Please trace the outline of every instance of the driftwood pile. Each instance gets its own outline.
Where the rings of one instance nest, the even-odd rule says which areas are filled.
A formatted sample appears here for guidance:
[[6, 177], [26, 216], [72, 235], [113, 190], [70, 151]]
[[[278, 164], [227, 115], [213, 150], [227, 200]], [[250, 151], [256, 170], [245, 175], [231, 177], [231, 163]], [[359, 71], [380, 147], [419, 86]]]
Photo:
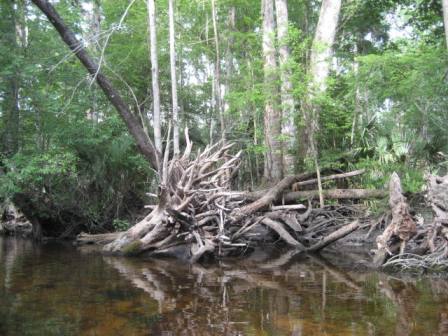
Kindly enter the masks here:
[[[241, 153], [231, 154], [232, 144], [219, 143], [205, 148], [196, 154], [194, 159], [190, 159], [192, 144], [185, 132], [187, 144], [184, 154], [180, 157], [174, 157], [170, 160], [169, 146], [167, 146], [159, 174], [160, 179], [157, 205], [150, 206], [153, 210], [149, 215], [126, 232], [98, 235], [81, 234], [76, 241], [80, 244], [96, 243], [104, 245], [104, 251], [117, 254], [134, 255], [144, 253], [169, 253], [183, 248], [183, 255], [193, 263], [206, 254], [221, 257], [238, 254], [243, 254], [270, 237], [282, 241], [300, 251], [317, 251], [359, 228], [361, 224], [354, 214], [360, 210], [355, 207], [328, 207], [321, 209], [312, 209], [311, 199], [316, 197], [318, 193], [314, 191], [291, 191], [293, 185], [295, 190], [303, 186], [315, 183], [313, 174], [307, 173], [286, 177], [270, 189], [254, 192], [236, 192], [231, 190], [232, 180], [238, 172]], [[359, 198], [384, 196], [384, 192], [375, 190], [336, 190], [323, 192], [334, 198]], [[323, 181], [362, 174], [363, 170], [323, 177]], [[298, 198], [308, 198], [308, 207], [297, 203]]]

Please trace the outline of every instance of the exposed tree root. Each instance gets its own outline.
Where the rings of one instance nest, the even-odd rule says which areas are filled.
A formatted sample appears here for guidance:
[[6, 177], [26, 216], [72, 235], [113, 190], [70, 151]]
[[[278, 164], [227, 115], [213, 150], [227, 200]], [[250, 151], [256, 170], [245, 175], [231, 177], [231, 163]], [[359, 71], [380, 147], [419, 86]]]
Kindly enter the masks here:
[[[397, 208], [392, 210], [392, 221], [381, 236], [379, 236], [379, 247], [382, 247], [382, 251], [378, 251], [375, 261], [377, 266], [382, 266], [387, 269], [401, 270], [417, 272], [439, 272], [448, 270], [448, 175], [444, 177], [430, 176], [427, 177], [427, 193], [426, 198], [428, 205], [432, 208], [434, 219], [429, 223], [425, 223], [421, 217], [415, 224], [408, 212], [407, 207], [402, 205], [403, 198], [391, 194], [390, 205], [396, 204]], [[411, 247], [405, 254], [403, 243], [409, 240]], [[383, 248], [385, 242], [390, 242], [387, 248]], [[393, 241], [394, 236], [400, 239]], [[386, 261], [387, 257], [393, 255], [390, 259]]]
[[[148, 216], [127, 231], [118, 234], [92, 235], [81, 234], [78, 238], [78, 244], [104, 244], [104, 251], [115, 254], [132, 255], [143, 253], [177, 253], [182, 247], [187, 259], [194, 263], [207, 254], [219, 257], [245, 253], [261, 242], [281, 240], [299, 251], [316, 251], [341, 238], [359, 227], [358, 222], [352, 223], [356, 209], [347, 207], [329, 207], [313, 210], [309, 199], [308, 206], [296, 204], [274, 206], [274, 203], [295, 202], [298, 197], [290, 197], [292, 184], [304, 181], [312, 181], [313, 173], [307, 173], [286, 177], [273, 187], [261, 193], [248, 193], [231, 191], [231, 183], [238, 170], [241, 152], [232, 155], [232, 144], [220, 143], [207, 147], [196, 154], [194, 159], [190, 160], [192, 146], [186, 130], [187, 147], [181, 158], [174, 157], [170, 160], [169, 145], [167, 147], [159, 173], [159, 201]], [[351, 191], [355, 198], [359, 195], [373, 193], [376, 198], [377, 191]], [[349, 177], [362, 173], [358, 171], [342, 175]], [[340, 174], [323, 179], [342, 178]], [[306, 197], [313, 198], [312, 192], [306, 192]]]
[[396, 244], [398, 239], [400, 243], [400, 254], [403, 254], [407, 242], [416, 234], [417, 230], [415, 222], [410, 214], [409, 206], [405, 197], [403, 197], [400, 179], [396, 173], [393, 173], [389, 184], [390, 194], [389, 204], [391, 209], [392, 216], [392, 220], [381, 235], [376, 238], [378, 248], [374, 258], [374, 264], [378, 266], [382, 265], [388, 256], [393, 254], [392, 246]]

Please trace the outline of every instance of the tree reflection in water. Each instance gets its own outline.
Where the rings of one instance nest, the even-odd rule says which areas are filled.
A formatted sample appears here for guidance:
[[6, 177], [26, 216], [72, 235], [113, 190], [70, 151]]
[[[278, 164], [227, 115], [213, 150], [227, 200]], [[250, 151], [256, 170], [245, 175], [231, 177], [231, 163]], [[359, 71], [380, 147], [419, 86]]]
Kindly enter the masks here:
[[[422, 298], [414, 280], [405, 280], [382, 274], [376, 275], [345, 270], [334, 265], [329, 261], [317, 255], [296, 256], [297, 252], [289, 251], [273, 259], [248, 259], [237, 262], [221, 262], [219, 266], [188, 265], [169, 260], [151, 260], [143, 262], [115, 257], [105, 258], [106, 262], [114, 267], [136, 287], [142, 289], [158, 302], [159, 310], [165, 317], [152, 332], [176, 335], [180, 334], [197, 335], [233, 335], [257, 333], [295, 335], [326, 334], [374, 335], [385, 332], [397, 335], [409, 335], [429, 327], [427, 321], [422, 326], [417, 323], [416, 306]], [[440, 311], [438, 324], [433, 326], [433, 334], [445, 335], [447, 328], [447, 313]], [[426, 279], [445, 299], [448, 295], [448, 284], [442, 279]], [[383, 305], [382, 311], [375, 307], [378, 303]], [[375, 289], [368, 286], [373, 279]], [[434, 289], [430, 294], [437, 294]]]
[[38, 246], [26, 241], [0, 238], [0, 335], [7, 335], [199, 335], [440, 335], [448, 335], [448, 281], [435, 278], [399, 278], [383, 274], [354, 270], [348, 261], [341, 262], [289, 251], [270, 259], [271, 251], [261, 251], [246, 259], [235, 261], [222, 261], [213, 265], [190, 265], [173, 260], [143, 260], [102, 256], [84, 249], [80, 252], [70, 247], [57, 245]]

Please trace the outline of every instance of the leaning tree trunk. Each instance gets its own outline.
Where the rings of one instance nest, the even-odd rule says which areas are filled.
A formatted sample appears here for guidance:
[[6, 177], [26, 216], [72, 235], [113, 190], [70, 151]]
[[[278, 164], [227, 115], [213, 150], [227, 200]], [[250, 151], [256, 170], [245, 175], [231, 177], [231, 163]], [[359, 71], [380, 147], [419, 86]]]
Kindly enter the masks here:
[[156, 171], [159, 167], [159, 154], [152, 141], [148, 138], [139, 122], [130, 110], [128, 105], [112, 85], [108, 78], [101, 72], [98, 65], [89, 55], [84, 45], [78, 39], [74, 33], [66, 25], [53, 6], [46, 0], [32, 0], [35, 5], [44, 13], [60, 35], [62, 39], [69, 47], [87, 70], [94, 78], [110, 102], [115, 108], [125, 123], [131, 135], [133, 136], [139, 150]]

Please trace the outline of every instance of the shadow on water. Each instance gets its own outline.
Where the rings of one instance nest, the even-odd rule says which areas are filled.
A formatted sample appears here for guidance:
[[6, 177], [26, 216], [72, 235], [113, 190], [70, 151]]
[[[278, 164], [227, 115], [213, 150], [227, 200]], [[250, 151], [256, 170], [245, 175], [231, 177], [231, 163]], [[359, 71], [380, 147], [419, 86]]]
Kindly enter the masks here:
[[174, 260], [144, 260], [109, 257], [59, 244], [35, 245], [28, 240], [0, 239], [0, 335], [448, 335], [448, 281], [432, 278], [397, 278], [378, 273], [358, 271], [318, 256], [297, 255], [291, 251], [268, 258], [269, 253], [261, 251], [244, 260], [222, 262], [218, 265], [190, 265]]

